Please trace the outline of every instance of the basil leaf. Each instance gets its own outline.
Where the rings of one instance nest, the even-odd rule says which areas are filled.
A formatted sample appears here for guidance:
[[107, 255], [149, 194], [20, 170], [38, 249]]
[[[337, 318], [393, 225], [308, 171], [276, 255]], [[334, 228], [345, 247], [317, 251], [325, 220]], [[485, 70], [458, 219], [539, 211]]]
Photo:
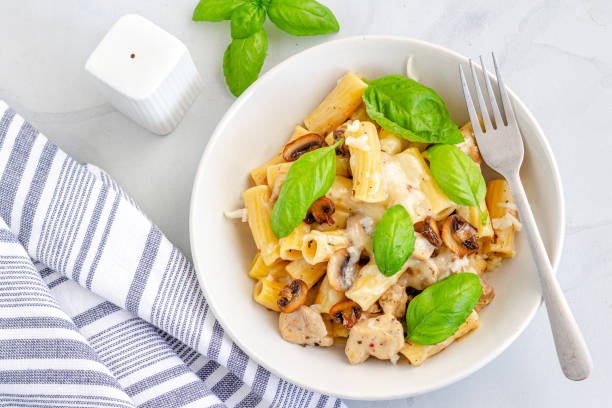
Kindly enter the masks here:
[[390, 75], [370, 82], [362, 97], [365, 104], [368, 115], [382, 127], [410, 141], [430, 143], [444, 143], [455, 144], [463, 141], [464, 139], [456, 124], [452, 121], [443, 101], [433, 90], [411, 79], [397, 75]]
[[194, 10], [192, 19], [195, 21], [209, 21], [216, 22], [230, 19], [233, 11], [246, 2], [243, 0], [201, 0]]
[[261, 29], [264, 23], [266, 14], [264, 8], [258, 4], [249, 2], [242, 5], [235, 9], [231, 16], [231, 35], [233, 39], [239, 39], [248, 37]]
[[268, 42], [265, 31], [262, 29], [248, 37], [243, 39], [234, 39], [230, 44], [226, 50], [223, 59], [223, 69], [226, 81], [233, 95], [238, 96], [256, 80], [263, 65], [266, 54]]
[[434, 145], [427, 150], [427, 154], [430, 164], [430, 170], [433, 177], [440, 188], [451, 200], [457, 204], [467, 206], [476, 206], [479, 212], [482, 224], [486, 224], [487, 214], [481, 210], [480, 205], [484, 199], [486, 194], [486, 184], [479, 167], [470, 157], [455, 146], [451, 145]]
[[282, 30], [290, 34], [298, 36], [307, 36], [334, 33], [339, 31], [339, 25], [333, 13], [325, 6], [313, 0], [271, 0], [267, 6], [268, 15], [273, 23]]
[[395, 205], [387, 210], [384, 214], [376, 228], [373, 240], [373, 249], [375, 261], [380, 272], [386, 276], [392, 276], [400, 270], [412, 253], [414, 249], [415, 237], [413, 224], [409, 214], [402, 205]]
[[440, 343], [454, 334], [460, 325], [464, 323], [477, 303], [482, 293], [482, 289], [478, 275], [470, 273], [460, 273], [451, 275], [427, 288], [413, 299], [408, 305], [406, 314], [407, 334], [407, 339], [416, 344], [429, 345]]
[[314, 201], [326, 194], [333, 183], [336, 171], [336, 158], [335, 149], [345, 140], [342, 139], [332, 146], [317, 149], [304, 154], [292, 164], [282, 185], [279, 196], [272, 210], [270, 217], [271, 229], [277, 238], [281, 238], [290, 234], [301, 222], [305, 217], [308, 210]]

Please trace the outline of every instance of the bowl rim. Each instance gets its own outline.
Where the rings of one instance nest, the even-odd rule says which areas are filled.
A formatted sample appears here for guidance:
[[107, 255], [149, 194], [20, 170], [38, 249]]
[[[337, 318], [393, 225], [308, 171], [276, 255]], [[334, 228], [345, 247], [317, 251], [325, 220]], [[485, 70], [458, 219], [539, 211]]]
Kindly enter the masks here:
[[[323, 48], [357, 40], [372, 40], [397, 41], [424, 46], [457, 58], [464, 64], [469, 64], [469, 58], [451, 49], [423, 40], [395, 35], [358, 35], [327, 41], [301, 51], [285, 59], [270, 69], [260, 77], [235, 100], [214, 129], [199, 162], [193, 184], [190, 201], [189, 220], [189, 233], [190, 247], [197, 277], [206, 300], [214, 315], [230, 338], [253, 360], [278, 377], [309, 390], [345, 399], [370, 400], [386, 400], [406, 398], [424, 394], [450, 385], [461, 380], [474, 373], [495, 359], [512, 344], [531, 322], [543, 301], [542, 297], [534, 306], [522, 324], [516, 328], [513, 334], [505, 339], [485, 358], [479, 363], [472, 366], [461, 373], [433, 383], [416, 392], [396, 392], [378, 396], [336, 393], [303, 382], [298, 379], [287, 378], [261, 358], [257, 352], [241, 339], [218, 317], [220, 309], [208, 292], [200, 272], [197, 248], [194, 237], [194, 221], [197, 208], [196, 202], [204, 172], [205, 163], [220, 140], [220, 134], [234, 115], [261, 86], [265, 79], [280, 71], [293, 60], [316, 49]], [[526, 105], [511, 89], [507, 87], [508, 93], [515, 107], [519, 106], [535, 129], [535, 135], [543, 145], [545, 154], [550, 163], [553, 176], [552, 181], [558, 192], [556, 199], [559, 205], [560, 231], [558, 239], [552, 242], [554, 258], [550, 260], [555, 276], [560, 262], [565, 236], [565, 210], [564, 193], [558, 166], [548, 140], [536, 119]]]

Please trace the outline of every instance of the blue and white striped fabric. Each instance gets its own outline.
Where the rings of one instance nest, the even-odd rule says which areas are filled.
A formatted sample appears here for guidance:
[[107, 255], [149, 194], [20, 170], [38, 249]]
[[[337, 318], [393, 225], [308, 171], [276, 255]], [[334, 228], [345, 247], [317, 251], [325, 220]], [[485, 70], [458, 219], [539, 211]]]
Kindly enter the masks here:
[[140, 211], [132, 201], [107, 174], [97, 168], [76, 163], [0, 100], [0, 406], [29, 407], [311, 407], [343, 407], [340, 400], [308, 391], [280, 379], [255, 363], [231, 341], [210, 311], [199, 287], [192, 265]]

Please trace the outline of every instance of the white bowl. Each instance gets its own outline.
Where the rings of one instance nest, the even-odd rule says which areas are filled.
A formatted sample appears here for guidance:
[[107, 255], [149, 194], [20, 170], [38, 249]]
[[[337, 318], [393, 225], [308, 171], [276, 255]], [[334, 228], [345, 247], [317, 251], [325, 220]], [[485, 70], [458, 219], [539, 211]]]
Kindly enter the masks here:
[[[295, 124], [299, 123], [328, 93], [343, 74], [350, 70], [371, 79], [390, 74], [405, 74], [406, 59], [411, 55], [419, 81], [432, 88], [444, 99], [454, 121], [460, 125], [468, 120], [458, 74], [458, 63], [467, 64], [466, 58], [454, 52], [426, 42], [397, 37], [366, 36], [343, 39], [322, 44], [293, 56], [266, 73], [233, 104], [215, 130], [203, 155], [193, 188], [190, 218], [191, 248], [199, 279], [209, 304], [224, 329], [247, 354], [269, 370], [287, 380], [316, 391], [350, 399], [391, 399], [416, 395], [448, 385], [476, 371], [501, 353], [525, 328], [541, 303], [541, 291], [524, 234], [517, 235], [517, 255], [487, 277], [495, 288], [496, 298], [481, 314], [481, 325], [479, 329], [417, 368], [402, 360], [396, 365], [371, 358], [359, 366], [350, 366], [340, 344], [331, 348], [300, 347], [283, 341], [277, 330], [277, 314], [266, 310], [252, 301], [253, 282], [246, 274], [256, 250], [247, 224], [224, 219], [223, 211], [242, 207], [241, 193], [249, 186], [249, 171], [276, 154], [289, 137]], [[522, 102], [510, 92], [525, 142], [525, 158], [521, 176], [554, 268], [558, 265], [564, 236], [564, 209], [560, 177], [550, 148], [541, 129]]]

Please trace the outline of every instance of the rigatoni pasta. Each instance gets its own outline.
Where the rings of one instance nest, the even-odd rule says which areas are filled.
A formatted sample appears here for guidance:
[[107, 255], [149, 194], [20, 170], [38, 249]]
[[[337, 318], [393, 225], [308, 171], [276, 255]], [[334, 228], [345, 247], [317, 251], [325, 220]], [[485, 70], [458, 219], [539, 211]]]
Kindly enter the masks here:
[[303, 222], [289, 235], [280, 239], [279, 238], [280, 254], [280, 258], [286, 260], [299, 260], [303, 259], [302, 250], [304, 238], [310, 231], [310, 226]]
[[316, 264], [327, 261], [336, 250], [350, 246], [350, 241], [346, 233], [340, 230], [323, 232], [321, 231], [314, 230], [303, 237], [302, 254], [305, 261], [311, 264]]
[[493, 230], [494, 229], [494, 236], [485, 243], [485, 251], [490, 254], [505, 257], [510, 257], [514, 255], [514, 231], [521, 228], [513, 198], [508, 185], [506, 181], [502, 179], [492, 180], [488, 183], [486, 199]]
[[280, 257], [280, 249], [277, 237], [272, 232], [269, 219], [271, 210], [269, 201], [271, 192], [270, 187], [266, 185], [260, 185], [246, 190], [243, 194], [244, 203], [247, 210], [247, 220], [257, 247], [265, 264], [270, 265]]
[[347, 120], [352, 113], [362, 104], [362, 94], [368, 86], [355, 73], [349, 72], [339, 80], [336, 86], [317, 108], [304, 119], [305, 126], [310, 131], [321, 135], [325, 135], [330, 131], [338, 127]]
[[[377, 81], [365, 83], [357, 74], [349, 72], [339, 80], [332, 92], [287, 137], [288, 143], [281, 152], [250, 173], [255, 186], [243, 192], [244, 209], [228, 213], [230, 218], [246, 218], [258, 250], [248, 270], [248, 276], [254, 279], [253, 300], [266, 308], [279, 313], [279, 329], [284, 340], [303, 345], [330, 346], [334, 341], [345, 345], [346, 356], [352, 364], [361, 363], [371, 356], [396, 362], [401, 356], [412, 365], [419, 365], [480, 325], [479, 313], [494, 299], [495, 291], [480, 275], [498, 265], [501, 258], [514, 256], [514, 234], [521, 226], [506, 180], [491, 180], [486, 187], [486, 194], [479, 207], [457, 204], [453, 200], [460, 201], [437, 172], [435, 153], [449, 146], [425, 142], [422, 134], [414, 141], [395, 126], [393, 132], [370, 118], [371, 104], [366, 108], [368, 94]], [[422, 290], [429, 293], [454, 281], [474, 282], [465, 292], [479, 288], [461, 319], [440, 339], [420, 340], [409, 333], [411, 305], [419, 304]], [[380, 259], [380, 242], [389, 241], [390, 254], [405, 249], [378, 230], [387, 222], [388, 213], [403, 214], [404, 221], [393, 224], [414, 240], [413, 247], [390, 272]], [[300, 196], [318, 191], [297, 204], [305, 210], [276, 237], [271, 216], [279, 202], [287, 199], [284, 190]], [[480, 176], [481, 158], [471, 126], [469, 122], [458, 131], [464, 140], [451, 149]], [[312, 168], [328, 177], [310, 178], [304, 171], [302, 156], [312, 161], [317, 152], [328, 156], [324, 165]], [[480, 179], [480, 196], [468, 202], [477, 203], [485, 189], [484, 179]], [[420, 127], [434, 126], [432, 123], [419, 123]], [[299, 188], [282, 187], [292, 183]]]
[[372, 203], [378, 203], [386, 200], [387, 195], [382, 174], [382, 156], [380, 147], [380, 143], [375, 126], [370, 122], [364, 122], [354, 121], [347, 127], [345, 143], [349, 147], [351, 172], [353, 176], [353, 183], [352, 196], [354, 200]]

